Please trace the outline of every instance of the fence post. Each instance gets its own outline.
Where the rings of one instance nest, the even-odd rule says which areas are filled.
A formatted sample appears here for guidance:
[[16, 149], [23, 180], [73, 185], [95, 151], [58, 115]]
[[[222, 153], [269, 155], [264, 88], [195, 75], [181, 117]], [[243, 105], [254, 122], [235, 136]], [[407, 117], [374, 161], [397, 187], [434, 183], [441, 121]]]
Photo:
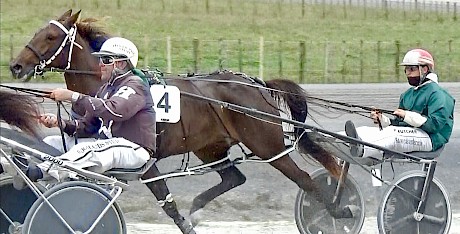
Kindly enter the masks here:
[[363, 50], [363, 44], [364, 44], [363, 40], [360, 40], [360, 83], [363, 83], [364, 77], [363, 78], [364, 74], [364, 67]]
[[347, 13], [346, 4], [346, 0], [343, 0], [343, 4], [344, 18], [347, 19]]
[[301, 7], [302, 19], [305, 15], [305, 0], [302, 0], [302, 9]]
[[328, 83], [328, 61], [329, 47], [329, 43], [327, 40], [325, 43], [324, 54], [325, 52], [324, 57], [325, 60], [324, 65], [323, 83]]
[[395, 57], [395, 65], [394, 63], [395, 74], [397, 82], [399, 82], [400, 76], [400, 68], [399, 63], [400, 59], [401, 47], [400, 41], [396, 40], [395, 43], [396, 48]]
[[238, 62], [239, 72], [242, 72], [243, 70], [243, 52], [242, 43], [241, 39], [238, 39]]
[[232, 0], [228, 0], [227, 2], [228, 4], [228, 8], [230, 12], [230, 15], [233, 15], [233, 7]]
[[14, 58], [14, 48], [13, 44], [14, 38], [13, 34], [10, 34], [10, 60], [11, 62]]
[[382, 78], [381, 69], [381, 41], [378, 41], [377, 44], [377, 59], [378, 73], [377, 78], [378, 76], [378, 82], [380, 83]]
[[94, 6], [95, 9], [99, 9], [99, 7], [100, 5], [98, 0], [96, 0], [93, 2]]
[[278, 11], [277, 18], [278, 18], [282, 17], [283, 13], [282, 6], [282, 0], [278, 0], [277, 5]]
[[167, 73], [171, 74], [172, 73], [172, 69], [171, 54], [171, 37], [169, 36], [167, 36], [166, 41], [166, 50], [167, 66]]
[[144, 49], [145, 47], [144, 56], [144, 67], [149, 67], [149, 37], [146, 35], [144, 35]]
[[383, 0], [384, 10], [384, 15], [386, 20], [390, 19], [389, 18], [388, 2], [387, 0]]
[[262, 79], [263, 79], [263, 73], [264, 65], [263, 67], [264, 59], [264, 40], [263, 36], [260, 36], [259, 47], [259, 78]]
[[117, 0], [117, 9], [121, 9], [121, 0]]
[[192, 43], [193, 45], [193, 60], [194, 70], [193, 70], [195, 74], [198, 73], [199, 55], [199, 40], [196, 38], [194, 38]]
[[364, 15], [364, 19], [367, 19], [367, 5], [366, 7], [367, 0], [363, 0], [363, 7]]
[[[448, 41], [448, 56], [449, 60], [448, 67], [448, 79], [451, 80], [452, 76], [452, 42], [453, 40], [451, 39], [449, 40]], [[455, 81], [458, 81], [457, 77]]]
[[323, 19], [326, 18], [326, 0], [322, 0], [322, 17]]
[[205, 1], [206, 13], [209, 14], [210, 7], [209, 0], [207, 0]]
[[220, 38], [219, 41], [219, 70], [223, 70], [224, 65], [223, 67], [223, 65], [225, 60], [225, 54], [224, 56], [225, 50], [223, 40], [224, 39]]
[[299, 63], [300, 67], [299, 76], [299, 83], [304, 83], [305, 67], [306, 50], [305, 41], [301, 41], [300, 44], [300, 54]]
[[454, 5], [453, 16], [454, 14], [453, 19], [455, 21], [457, 21], [457, 4], [455, 1]]
[[347, 66], [346, 45], [346, 41], [344, 40], [342, 40], [341, 51], [342, 49], [342, 55], [344, 55], [346, 56], [343, 56], [342, 65], [341, 69], [342, 83], [345, 83], [346, 81]]
[[403, 0], [402, 3], [403, 14], [403, 18], [405, 21], [407, 17], [406, 8], [406, 0]]
[[278, 71], [279, 75], [279, 77], [282, 78], [283, 76], [283, 58], [282, 60], [283, 47], [282, 40], [279, 40], [279, 44], [278, 57], [279, 73]]

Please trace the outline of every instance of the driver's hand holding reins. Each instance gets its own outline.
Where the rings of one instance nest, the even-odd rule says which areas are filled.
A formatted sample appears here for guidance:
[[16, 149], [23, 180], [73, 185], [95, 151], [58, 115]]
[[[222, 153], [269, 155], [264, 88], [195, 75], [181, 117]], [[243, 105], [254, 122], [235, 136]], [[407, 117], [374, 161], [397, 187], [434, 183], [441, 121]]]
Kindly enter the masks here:
[[[375, 108], [370, 112], [370, 117], [373, 121], [374, 123], [379, 125], [380, 130], [382, 130], [384, 126], [385, 127], [389, 126], [391, 123], [390, 119], [386, 116], [382, 114], [382, 113], [379, 109]], [[402, 109], [396, 109], [392, 114], [397, 117], [404, 119], [405, 115], [406, 115], [406, 111]]]

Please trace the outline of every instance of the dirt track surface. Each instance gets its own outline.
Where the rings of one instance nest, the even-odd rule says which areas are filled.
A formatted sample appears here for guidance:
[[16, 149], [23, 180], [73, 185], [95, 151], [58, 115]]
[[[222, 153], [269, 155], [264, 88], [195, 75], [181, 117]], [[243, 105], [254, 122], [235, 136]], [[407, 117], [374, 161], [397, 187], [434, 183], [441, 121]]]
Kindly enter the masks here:
[[[294, 220], [294, 205], [298, 189], [296, 185], [267, 163], [245, 163], [237, 167], [247, 176], [247, 182], [219, 197], [206, 206], [199, 214], [201, 224], [197, 225], [197, 233], [288, 233], [296, 232]], [[409, 86], [405, 84], [339, 84], [335, 85], [303, 85], [309, 94], [318, 97], [367, 106], [374, 106], [384, 109], [394, 109], [397, 105], [399, 94]], [[138, 182], [130, 182], [130, 189], [122, 194], [119, 203], [124, 213], [130, 233], [152, 233], [144, 228], [153, 228], [152, 224], [158, 224], [165, 229], [154, 229], [161, 233], [180, 233], [171, 226], [172, 222], [156, 204], [156, 200], [146, 187]], [[460, 193], [458, 169], [460, 162], [458, 154], [460, 147], [459, 101], [460, 97], [460, 83], [447, 83], [442, 85], [457, 99], [456, 112], [455, 118], [457, 119], [452, 137], [443, 154], [439, 159], [435, 176], [446, 186], [454, 214], [460, 210]], [[182, 214], [186, 215], [194, 197], [219, 182], [218, 173], [211, 173], [204, 175], [169, 179], [167, 183]], [[361, 233], [377, 233], [375, 218], [380, 198], [386, 187], [372, 187], [370, 175], [357, 166], [351, 166], [350, 172], [360, 185], [366, 204], [366, 217], [370, 217]], [[340, 115], [327, 113], [327, 117], [316, 114], [312, 110], [323, 112], [323, 109], [310, 105], [310, 111], [323, 128], [332, 131], [342, 131], [346, 120], [353, 119], [356, 126], [372, 124], [369, 119], [355, 115], [345, 114]], [[173, 171], [180, 166], [182, 156], [173, 156], [158, 162], [158, 168], [163, 172]], [[384, 165], [383, 170], [384, 179], [390, 180], [402, 172], [411, 169], [418, 169], [421, 167], [408, 165], [394, 165], [395, 174], [388, 165]], [[294, 152], [291, 157], [298, 163], [299, 167], [311, 173], [320, 167], [311, 162], [307, 162]], [[458, 220], [454, 218], [451, 233], [460, 233]], [[200, 164], [192, 154], [190, 165]], [[228, 227], [228, 229], [211, 229], [212, 225]], [[50, 110], [54, 109], [54, 104], [51, 103], [45, 107]], [[42, 86], [49, 88], [60, 86], [47, 84]], [[231, 154], [238, 154], [239, 150], [234, 148]], [[257, 228], [253, 232], [251, 224], [255, 223]]]

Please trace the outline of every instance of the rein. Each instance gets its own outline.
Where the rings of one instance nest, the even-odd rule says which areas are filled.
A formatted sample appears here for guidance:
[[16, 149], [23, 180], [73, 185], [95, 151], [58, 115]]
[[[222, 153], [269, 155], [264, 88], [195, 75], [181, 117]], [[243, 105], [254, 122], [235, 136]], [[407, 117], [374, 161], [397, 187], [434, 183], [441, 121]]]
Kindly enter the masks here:
[[80, 74], [95, 75], [99, 74], [99, 72], [93, 71], [75, 70], [69, 69], [65, 69], [50, 67], [52, 68], [45, 68], [41, 71], [46, 72], [46, 71], [55, 72], [62, 72], [67, 73]]
[[[325, 99], [309, 95], [305, 95], [310, 99], [320, 101], [328, 104], [326, 104], [314, 103], [317, 105], [342, 111], [350, 113], [358, 114], [363, 115], [356, 111], [355, 111], [344, 108], [328, 105], [329, 104], [333, 104], [350, 108], [359, 108], [363, 110], [363, 112], [367, 113], [371, 111], [375, 111], [387, 114], [392, 115], [394, 111], [359, 105], [336, 101], [334, 100]], [[299, 95], [292, 93], [266, 87], [259, 84], [252, 84], [244, 82], [238, 81], [227, 80], [209, 79], [203, 79], [200, 77], [204, 77], [207, 75], [201, 75], [193, 77], [181, 78], [181, 80], [196, 81], [212, 82], [221, 83], [230, 83], [243, 85], [256, 88], [263, 89], [273, 92], [284, 93], [291, 95]], [[165, 79], [178, 79], [176, 78], [162, 78]]]
[[[5, 85], [0, 84], [0, 87], [2, 87], [25, 93], [30, 94], [36, 97], [47, 98], [51, 99], [50, 96], [51, 92], [50, 91], [46, 91], [34, 89], [17, 87]], [[63, 130], [61, 112], [61, 106], [65, 111], [66, 113], [70, 115], [68, 111], [66, 109], [62, 101], [56, 101], [57, 107], [57, 114], [58, 126], [60, 130], [61, 140], [62, 138], [64, 152], [68, 152], [67, 147], [65, 142], [66, 142]], [[36, 116], [37, 119], [41, 118], [41, 116]]]
[[2, 87], [10, 89], [16, 91], [18, 91], [26, 93], [33, 95], [37, 97], [45, 98], [49, 98], [49, 96], [51, 93], [50, 91], [46, 91], [34, 89], [17, 87], [0, 84], [0, 87]]

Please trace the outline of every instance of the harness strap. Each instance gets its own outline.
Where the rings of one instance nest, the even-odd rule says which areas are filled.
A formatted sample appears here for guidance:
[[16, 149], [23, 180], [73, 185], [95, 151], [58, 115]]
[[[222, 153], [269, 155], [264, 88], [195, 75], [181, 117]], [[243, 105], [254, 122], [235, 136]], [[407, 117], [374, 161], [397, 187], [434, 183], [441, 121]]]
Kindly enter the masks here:
[[59, 47], [53, 55], [48, 59], [43, 58], [43, 55], [39, 53], [39, 51], [30, 44], [26, 45], [26, 48], [30, 49], [37, 57], [39, 60], [39, 64], [35, 66], [34, 73], [34, 79], [38, 75], [42, 75], [44, 71], [44, 68], [54, 61], [56, 58], [62, 51], [65, 46], [70, 43], [69, 54], [68, 52], [67, 66], [63, 69], [66, 70], [71, 67], [71, 62], [73, 47], [76, 46], [81, 49], [83, 49], [83, 47], [75, 41], [77, 33], [77, 27], [75, 23], [69, 30], [61, 23], [55, 20], [51, 20], [49, 23], [54, 25], [63, 31], [66, 35]]

